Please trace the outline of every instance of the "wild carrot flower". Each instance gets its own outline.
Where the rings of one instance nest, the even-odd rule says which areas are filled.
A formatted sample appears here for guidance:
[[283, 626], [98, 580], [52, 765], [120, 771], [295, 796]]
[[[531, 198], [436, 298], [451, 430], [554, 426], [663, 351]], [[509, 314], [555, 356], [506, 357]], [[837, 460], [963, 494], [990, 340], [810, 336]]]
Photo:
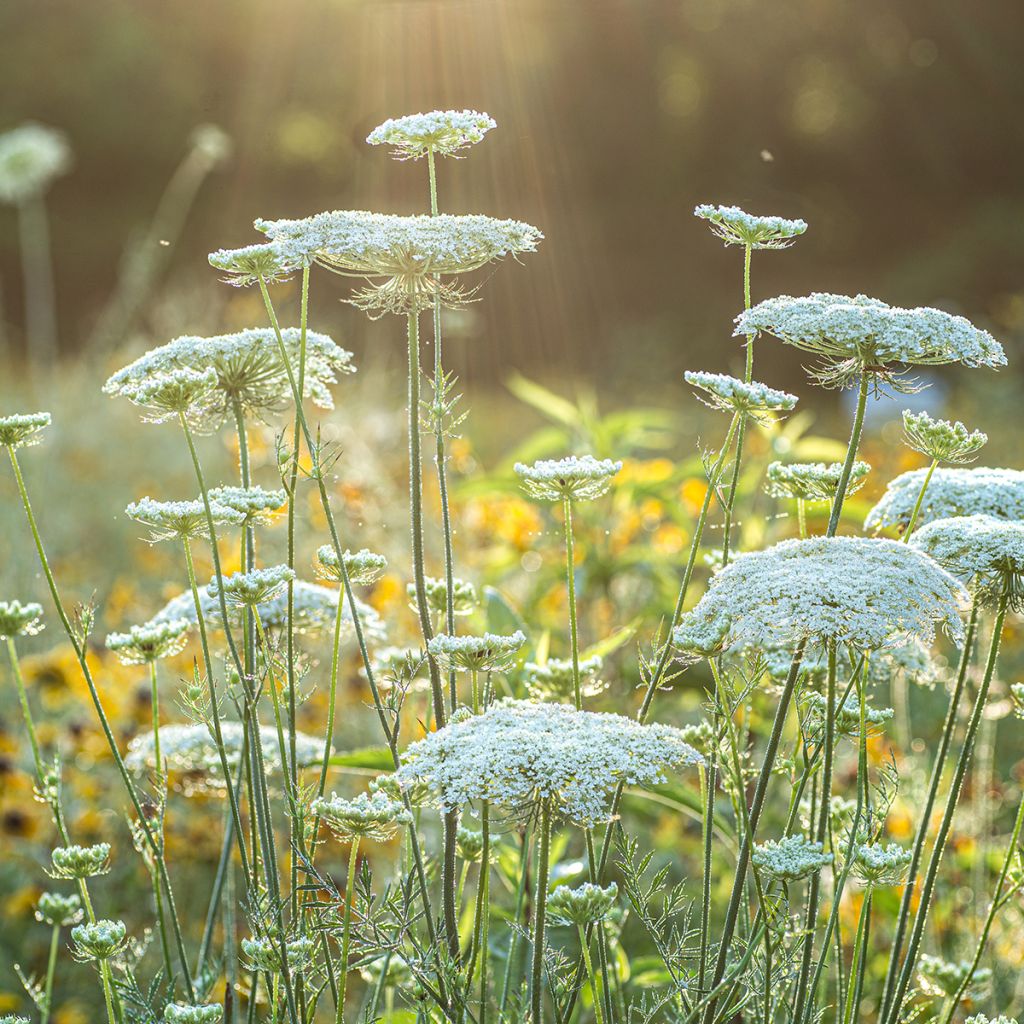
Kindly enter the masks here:
[[66, 895], [52, 892], [45, 892], [40, 895], [36, 905], [35, 914], [36, 919], [53, 927], [67, 927], [78, 923], [83, 918], [83, 911], [80, 898], [77, 894], [70, 894]]
[[11, 448], [32, 446], [40, 443], [42, 439], [39, 435], [43, 429], [51, 425], [51, 414], [47, 412], [38, 412], [30, 414], [13, 414], [0, 417], [0, 445]]
[[[208, 537], [208, 523], [205, 504], [200, 500], [174, 501], [158, 501], [147, 496], [126, 506], [126, 515], [149, 528], [151, 542], [155, 543], [163, 540]], [[244, 523], [245, 517], [242, 513], [211, 500], [210, 511], [215, 526], [238, 526]]]
[[269, 935], [265, 937], [243, 938], [240, 944], [248, 969], [273, 974], [282, 974], [286, 959], [289, 972], [302, 972], [311, 965], [316, 945], [312, 939], [301, 937], [285, 942], [283, 954], [280, 940], [275, 936]]
[[530, 815], [545, 801], [556, 814], [586, 827], [609, 819], [611, 792], [619, 782], [647, 786], [665, 781], [665, 769], [699, 763], [703, 758], [682, 739], [678, 729], [659, 724], [645, 725], [620, 715], [579, 711], [567, 705], [543, 704], [505, 699], [483, 713], [452, 722], [407, 748], [397, 774], [400, 780], [427, 780], [445, 809], [455, 809], [472, 801], [488, 801], [515, 815]]
[[100, 843], [95, 845], [86, 847], [75, 845], [54, 848], [51, 854], [51, 877], [80, 880], [105, 874], [110, 870], [110, 860], [111, 848], [109, 843]]
[[234, 486], [219, 486], [209, 490], [208, 496], [212, 503], [244, 515], [243, 526], [267, 525], [271, 520], [271, 514], [286, 504], [286, 492], [282, 489], [267, 490], [259, 486], [242, 487]]
[[[857, 738], [860, 733], [860, 703], [856, 695], [852, 693], [844, 700], [836, 700], [834, 707], [833, 721], [837, 734]], [[818, 693], [811, 693], [803, 701], [805, 711], [804, 728], [807, 734], [811, 736], [820, 737], [824, 734], [828, 705], [827, 697]], [[868, 733], [872, 733], [894, 717], [894, 710], [890, 708], [877, 708], [866, 707], [864, 718]]]
[[[277, 565], [269, 567], [238, 572], [222, 578], [224, 596], [228, 603], [238, 606], [255, 607], [269, 602], [283, 593], [288, 583], [296, 579], [295, 571], [287, 565]], [[212, 579], [206, 590], [211, 596], [216, 597], [220, 586], [217, 579]]]
[[0, 638], [10, 638], [21, 635], [29, 636], [38, 634], [44, 627], [41, 618], [44, 610], [40, 604], [33, 602], [23, 604], [15, 599], [8, 601], [0, 601]]
[[674, 631], [674, 641], [682, 650], [699, 645], [701, 650], [739, 646], [761, 647], [799, 641], [834, 641], [864, 652], [896, 646], [914, 639], [930, 645], [938, 623], [958, 642], [964, 632], [958, 609], [967, 596], [960, 584], [930, 558], [898, 542], [848, 537], [818, 538], [784, 541], [764, 551], [742, 555], [712, 578], [706, 594]]
[[771, 413], [793, 410], [798, 400], [796, 396], [767, 386], [758, 382], [746, 382], [724, 374], [688, 371], [684, 375], [686, 382], [704, 392], [707, 397], [697, 395], [698, 399], [710, 408], [747, 415], [758, 421], [769, 419]]
[[428, 802], [430, 795], [430, 790], [428, 785], [423, 781], [411, 783], [401, 781], [394, 772], [379, 775], [370, 781], [369, 788], [372, 794], [379, 794], [387, 799], [392, 803], [404, 806], [406, 802], [413, 808], [423, 806]]
[[217, 387], [217, 374], [213, 369], [195, 370], [188, 368], [178, 368], [155, 373], [123, 389], [122, 394], [134, 404], [147, 410], [145, 421], [160, 424], [183, 415], [196, 426], [204, 429], [209, 417], [207, 408]]
[[256, 227], [276, 242], [314, 254], [316, 262], [340, 274], [367, 279], [372, 284], [349, 301], [372, 313], [412, 313], [432, 306], [437, 298], [446, 306], [458, 306], [466, 300], [463, 291], [442, 279], [469, 273], [506, 256], [535, 251], [543, 234], [527, 223], [475, 215], [402, 216], [361, 211], [332, 211], [299, 220], [256, 221]]
[[983, 431], [971, 431], [959, 421], [955, 422], [933, 419], [925, 410], [915, 414], [912, 410], [903, 410], [905, 442], [910, 448], [937, 462], [954, 463], [967, 463], [973, 461], [977, 453], [989, 440]]
[[738, 207], [706, 204], [702, 204], [695, 207], [694, 216], [707, 221], [713, 232], [727, 245], [738, 245], [749, 246], [754, 249], [780, 249], [790, 246], [796, 238], [807, 230], [807, 223], [800, 219], [788, 219], [776, 216], [759, 216], [748, 214]]
[[792, 835], [779, 840], [769, 840], [755, 845], [751, 857], [753, 864], [761, 871], [762, 875], [770, 879], [792, 882], [816, 873], [833, 862], [833, 854], [824, 854], [821, 842], [813, 842], [800, 835]]
[[393, 801], [381, 791], [369, 795], [363, 791], [353, 800], [346, 800], [333, 793], [330, 798], [316, 798], [311, 805], [312, 813], [322, 818], [338, 839], [344, 841], [368, 838], [382, 843], [394, 837], [400, 827], [411, 822], [413, 818], [402, 803]]
[[585, 883], [575, 888], [564, 885], [557, 886], [550, 895], [547, 902], [547, 912], [554, 921], [579, 927], [598, 923], [608, 915], [614, 906], [618, 895], [618, 886], [613, 882], [606, 887]]
[[[211, 369], [216, 372], [216, 384], [210, 396], [192, 412], [192, 418], [201, 421], [206, 429], [213, 429], [237, 408], [247, 415], [259, 416], [291, 403], [293, 395], [286, 368], [280, 358], [276, 334], [271, 328], [258, 328], [212, 337], [183, 336], [148, 352], [110, 377], [102, 388], [106, 394], [131, 396], [135, 390], [153, 377], [183, 369], [202, 374]], [[330, 389], [340, 375], [355, 372], [351, 353], [341, 348], [325, 335], [309, 331], [307, 337], [303, 395], [322, 408], [334, 408]], [[291, 363], [297, 366], [300, 346], [300, 329], [284, 328], [281, 335]]]
[[220, 1024], [224, 1014], [224, 1009], [221, 1004], [215, 1003], [194, 1005], [186, 1004], [170, 1003], [165, 1008], [163, 1018], [166, 1024]]
[[456, 840], [456, 848], [458, 856], [465, 861], [474, 863], [481, 860], [483, 851], [483, 841], [484, 837], [482, 832], [460, 826], [457, 831]]
[[71, 151], [64, 133], [40, 124], [29, 122], [0, 135], [0, 202], [18, 205], [45, 192], [54, 180], [69, 169], [71, 161]]
[[186, 618], [156, 623], [148, 623], [141, 625], [133, 625], [127, 633], [110, 633], [106, 638], [106, 647], [117, 654], [122, 664], [127, 665], [148, 664], [180, 653], [187, 644], [190, 624]]
[[516, 462], [514, 469], [525, 489], [532, 497], [553, 501], [594, 499], [607, 492], [614, 477], [622, 468], [622, 461], [598, 460], [588, 454], [581, 457], [572, 456], [558, 460], [538, 460], [530, 466]]
[[450, 669], [472, 671], [501, 671], [508, 668], [513, 662], [516, 654], [526, 642], [526, 636], [519, 630], [508, 636], [486, 633], [481, 636], [454, 636], [439, 633], [428, 642], [428, 650], [431, 655]]
[[912, 861], [912, 852], [896, 843], [878, 844], [863, 843], [858, 845], [854, 853], [853, 874], [866, 886], [893, 886], [901, 883]]
[[430, 152], [444, 156], [455, 156], [463, 149], [480, 142], [488, 131], [496, 127], [496, 122], [487, 114], [469, 110], [435, 110], [428, 113], [419, 113], [388, 119], [371, 131], [365, 141], [371, 145], [388, 145], [394, 148], [393, 156], [397, 159], [419, 159]]
[[[766, 490], [769, 496], [776, 498], [789, 498], [808, 501], [834, 501], [843, 470], [843, 463], [785, 463], [776, 461], [769, 464], [766, 471]], [[846, 492], [848, 496], [862, 487], [871, 468], [865, 461], [855, 461], [852, 467]]]
[[[350, 582], [354, 584], [368, 585], [380, 578], [387, 566], [387, 559], [382, 555], [370, 551], [364, 548], [356, 552], [345, 550], [343, 554], [343, 563]], [[323, 578], [337, 582], [341, 580], [342, 575], [336, 551], [332, 545], [322, 545], [317, 552], [317, 573]]]
[[[940, 957], [924, 954], [918, 961], [918, 981], [922, 990], [925, 994], [941, 998], [951, 997], [957, 993], [964, 980], [970, 973], [971, 965], [968, 961], [956, 962], [946, 961]], [[987, 987], [993, 974], [989, 968], [978, 968], [970, 979], [970, 986], [967, 991], [976, 996]]]
[[221, 249], [209, 254], [208, 258], [210, 265], [228, 275], [223, 279], [226, 283], [239, 287], [248, 286], [260, 280], [268, 284], [285, 280], [308, 261], [300, 253], [290, 252], [286, 246], [274, 242], [251, 245], [234, 249]]
[[[1024, 520], [1024, 471], [981, 467], [969, 469], [939, 468], [934, 471], [921, 504], [917, 522], [919, 526], [940, 519], [981, 514], [1012, 520]], [[890, 481], [882, 497], [869, 513], [865, 521], [865, 529], [876, 530], [891, 526], [905, 528], [911, 518], [929, 469], [925, 468], [902, 473]]]
[[990, 1018], [984, 1014], [976, 1014], [965, 1018], [964, 1024], [1018, 1024], [1017, 1019], [1001, 1014], [994, 1018]]
[[[477, 605], [479, 600], [476, 589], [472, 583], [454, 577], [452, 600], [455, 615], [460, 616], [470, 614]], [[447, 580], [430, 577], [424, 579], [425, 596], [429, 611], [435, 614], [442, 615], [446, 613], [448, 602]], [[407, 592], [413, 611], [417, 610], [415, 584], [410, 583], [407, 587]]]
[[99, 920], [93, 923], [80, 924], [72, 928], [71, 935], [75, 957], [83, 961], [107, 961], [125, 949], [127, 942], [127, 930], [123, 921]]
[[[527, 691], [532, 700], [551, 701], [558, 703], [569, 702], [574, 699], [574, 676], [572, 660], [548, 658], [543, 665], [531, 662], [524, 664], [524, 674]], [[598, 678], [604, 662], [598, 655], [579, 661], [579, 671], [582, 696], [595, 696], [606, 690], [608, 683]]]

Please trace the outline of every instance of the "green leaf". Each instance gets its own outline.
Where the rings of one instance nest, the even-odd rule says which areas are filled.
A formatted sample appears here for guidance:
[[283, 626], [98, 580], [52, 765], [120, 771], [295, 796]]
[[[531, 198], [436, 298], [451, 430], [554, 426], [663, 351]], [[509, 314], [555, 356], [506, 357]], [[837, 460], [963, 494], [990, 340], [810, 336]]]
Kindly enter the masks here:
[[366, 772], [386, 772], [394, 770], [394, 764], [390, 751], [385, 747], [370, 747], [332, 755], [328, 762], [332, 767], [341, 768], [357, 769]]
[[520, 400], [536, 409], [549, 418], [577, 429], [583, 424], [583, 417], [581, 412], [574, 404], [551, 391], [519, 374], [513, 374], [507, 382], [507, 387]]

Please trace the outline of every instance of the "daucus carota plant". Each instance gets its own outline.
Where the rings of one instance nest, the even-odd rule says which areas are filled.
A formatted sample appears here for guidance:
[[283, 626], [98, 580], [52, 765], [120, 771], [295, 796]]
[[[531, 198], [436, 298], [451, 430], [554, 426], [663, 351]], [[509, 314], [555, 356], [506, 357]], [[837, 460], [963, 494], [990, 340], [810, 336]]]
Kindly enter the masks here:
[[[543, 235], [525, 222], [439, 211], [438, 157], [469, 157], [497, 125], [477, 111], [437, 111], [387, 120], [367, 140], [426, 168], [425, 212], [412, 216], [345, 210], [256, 224], [269, 240], [211, 253], [210, 263], [230, 285], [257, 288], [268, 322], [232, 334], [178, 337], [113, 373], [103, 388], [176, 437], [192, 482], [176, 495], [147, 479], [125, 512], [125, 542], [178, 570], [158, 587], [163, 606], [116, 620], [103, 646], [92, 637], [94, 611], [69, 608], [43, 538], [50, 510], [34, 508], [21, 460], [44, 453], [49, 413], [4, 413], [0, 435], [51, 606], [2, 594], [0, 624], [39, 799], [54, 823], [42, 877], [54, 880], [34, 909], [50, 936], [40, 976], [24, 982], [45, 1023], [64, 989], [91, 970], [109, 1024], [313, 1024], [324, 1021], [574, 1024], [843, 1024], [960, 1021], [968, 1010], [1008, 1008], [1006, 933], [1020, 890], [1021, 801], [1004, 849], [988, 838], [974, 917], [950, 913], [943, 862], [993, 691], [1004, 633], [1024, 602], [1024, 472], [958, 467], [978, 456], [985, 434], [920, 412], [904, 415], [906, 445], [930, 464], [895, 478], [868, 517], [869, 536], [840, 532], [848, 497], [874, 481], [859, 453], [870, 394], [906, 386], [903, 371], [915, 365], [999, 366], [1006, 360], [996, 340], [960, 316], [835, 295], [750, 301], [751, 253], [786, 248], [806, 230], [805, 222], [704, 205], [695, 211], [724, 243], [744, 250], [743, 377], [693, 370], [681, 382], [723, 423], [719, 447], [700, 453], [704, 476], [673, 572], [675, 601], [656, 621], [613, 622], [620, 582], [581, 528], [620, 501], [633, 467], [600, 438], [525, 447], [504, 478], [537, 522], [553, 521], [560, 548], [546, 627], [493, 587], [485, 565], [462, 548], [449, 443], [464, 418], [443, 363], [443, 310], [477, 297], [476, 271], [536, 250]], [[345, 417], [352, 355], [308, 326], [311, 282], [325, 268], [359, 283], [339, 296], [369, 314], [382, 341], [405, 316], [408, 454], [408, 545], [371, 548], [347, 480], [351, 468], [312, 415]], [[796, 502], [798, 525], [739, 506], [758, 431], [773, 432], [798, 397], [753, 377], [754, 342], [762, 334], [820, 356], [819, 384], [858, 387], [849, 442], [834, 462], [772, 461], [762, 481], [770, 499]], [[63, 788], [86, 760], [63, 766], [22, 659], [44, 622], [70, 645], [122, 789], [106, 817], [128, 825], [101, 841]], [[911, 680], [950, 691], [944, 722], [920, 772], [917, 723], [898, 737], [887, 688]], [[110, 723], [115, 659], [144, 705], [146, 729], [123, 735]], [[234, 479], [213, 479], [199, 435], [219, 433], [238, 462]], [[184, 832], [216, 841], [211, 878], [174, 841]], [[423, 401], [420, 321], [433, 319], [432, 396]], [[274, 286], [291, 278], [298, 295], [297, 324], [282, 324]], [[808, 532], [804, 505], [819, 501], [829, 512], [822, 535]], [[433, 434], [437, 480], [423, 480], [423, 432]], [[636, 666], [618, 654], [627, 637], [644, 631]], [[604, 592], [605, 622], [586, 615], [595, 587]], [[367, 704], [373, 735], [352, 704]], [[143, 900], [129, 886], [141, 866]]]

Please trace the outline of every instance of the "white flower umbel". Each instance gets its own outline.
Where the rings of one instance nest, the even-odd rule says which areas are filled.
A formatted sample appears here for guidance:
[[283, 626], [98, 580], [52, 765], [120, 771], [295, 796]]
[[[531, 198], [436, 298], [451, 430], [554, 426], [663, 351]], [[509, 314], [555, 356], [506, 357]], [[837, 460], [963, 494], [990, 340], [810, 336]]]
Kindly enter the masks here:
[[[255, 607], [270, 602], [283, 593], [288, 583], [295, 580], [296, 575], [293, 569], [286, 565], [274, 566], [235, 573], [222, 578], [224, 596], [228, 603], [238, 606]], [[219, 584], [215, 578], [207, 587], [207, 593], [214, 597], [218, 596]]]
[[[109, 395], [128, 395], [154, 376], [182, 369], [204, 372], [212, 368], [218, 377], [216, 386], [201, 408], [194, 411], [193, 419], [202, 419], [207, 428], [215, 427], [238, 406], [244, 414], [258, 416], [289, 404], [293, 398], [286, 368], [280, 358], [276, 334], [270, 327], [211, 337], [183, 336], [148, 352], [109, 378], [102, 389]], [[330, 389], [340, 375], [354, 372], [351, 353], [341, 348], [325, 335], [310, 331], [307, 335], [303, 393], [321, 408], [334, 408]], [[281, 332], [291, 365], [299, 365], [300, 332], [297, 328], [286, 328]]]
[[806, 297], [783, 296], [763, 301], [737, 316], [735, 335], [744, 336], [765, 332], [805, 351], [821, 356], [828, 369], [821, 377], [823, 383], [846, 386], [864, 372], [886, 376], [902, 366], [959, 363], [969, 366], [999, 367], [1007, 362], [1002, 347], [989, 333], [974, 326], [967, 319], [928, 307], [903, 309], [863, 295], [851, 296], [814, 292]]
[[902, 415], [906, 445], [912, 449], [937, 462], [954, 463], [966, 463], [974, 461], [976, 454], [989, 440], [983, 431], [970, 431], [963, 423], [933, 419], [925, 410], [915, 414], [912, 410], [904, 410]]
[[241, 939], [241, 951], [249, 969], [255, 971], [262, 971], [270, 975], [282, 974], [286, 959], [289, 972], [300, 973], [311, 966], [316, 945], [313, 939], [301, 937], [285, 942], [283, 952], [280, 939], [276, 936], [245, 938]]
[[[932, 657], [930, 650], [914, 642], [872, 653], [867, 665], [867, 676], [870, 683], [879, 686], [887, 684], [897, 674], [916, 684], [928, 687], [934, 684], [940, 670]], [[774, 646], [761, 651], [745, 652], [761, 659], [770, 677], [777, 682], [784, 681], [790, 670], [794, 654], [793, 646]], [[828, 653], [821, 645], [810, 645], [805, 649], [800, 668], [800, 676], [818, 685], [826, 679], [828, 668]], [[840, 650], [839, 671], [847, 676], [858, 667], [859, 656], [856, 650]]]
[[[387, 566], [387, 559], [382, 555], [370, 551], [364, 548], [356, 552], [345, 550], [342, 555], [345, 570], [351, 583], [365, 585], [371, 584], [380, 578]], [[317, 574], [323, 578], [337, 582], [341, 580], [342, 575], [336, 551], [332, 545], [322, 545], [317, 552]]]
[[35, 916], [36, 920], [54, 927], [66, 927], [78, 923], [84, 915], [80, 897], [76, 894], [63, 894], [51, 892], [43, 892], [36, 903]]
[[[917, 520], [919, 526], [938, 519], [980, 514], [1013, 520], [1024, 520], [1024, 472], [1010, 469], [978, 467], [973, 469], [939, 468], [934, 471], [922, 500]], [[873, 531], [892, 526], [905, 528], [910, 521], [929, 469], [925, 468], [902, 473], [890, 481], [883, 496], [866, 517], [865, 528]]]
[[612, 882], [606, 888], [590, 883], [585, 883], [575, 888], [564, 885], [557, 886], [548, 897], [547, 911], [554, 922], [580, 927], [595, 924], [607, 917], [617, 901], [618, 889], [616, 883]]
[[211, 368], [196, 370], [188, 368], [178, 368], [153, 374], [124, 388], [122, 394], [134, 404], [146, 410], [144, 422], [163, 423], [183, 415], [198, 428], [204, 429], [209, 420], [209, 407], [213, 403], [218, 381], [216, 372]]
[[541, 803], [558, 815], [586, 827], [610, 819], [610, 795], [619, 782], [644, 786], [666, 781], [665, 770], [703, 762], [700, 754], [684, 741], [679, 730], [662, 724], [644, 725], [620, 715], [579, 711], [569, 706], [503, 699], [482, 714], [455, 721], [408, 747], [397, 775], [404, 781], [427, 780], [444, 808], [455, 809], [473, 801], [487, 801], [517, 816], [532, 814]]
[[318, 263], [340, 274], [367, 279], [372, 284], [349, 301], [371, 312], [412, 313], [432, 306], [437, 298], [447, 306], [457, 306], [466, 300], [458, 286], [442, 280], [474, 271], [505, 257], [535, 251], [543, 235], [534, 226], [518, 221], [497, 219], [479, 215], [402, 216], [361, 211], [330, 211], [299, 220], [256, 220], [256, 227], [274, 241], [312, 253]]
[[100, 843], [89, 847], [74, 845], [55, 848], [51, 853], [51, 877], [58, 878], [79, 880], [106, 874], [110, 869], [111, 848], [109, 843]]
[[994, 597], [1008, 592], [1011, 607], [1020, 608], [1024, 602], [1024, 522], [1007, 520], [985, 514], [936, 520], [919, 529], [910, 540], [911, 546], [926, 553], [975, 590]]
[[[208, 521], [206, 515], [206, 507], [201, 500], [175, 501], [158, 501], [147, 496], [128, 505], [125, 511], [130, 518], [149, 528], [151, 541], [155, 543], [163, 540], [208, 537]], [[223, 505], [210, 501], [210, 512], [215, 526], [240, 526], [246, 518], [242, 513]]]
[[244, 526], [268, 525], [272, 518], [272, 513], [286, 505], [286, 492], [282, 489], [267, 490], [259, 486], [242, 487], [234, 486], [219, 486], [209, 490], [209, 497], [211, 502], [238, 512], [244, 516]]
[[127, 633], [110, 633], [106, 638], [106, 647], [117, 654], [122, 664], [129, 665], [149, 664], [163, 658], [171, 657], [181, 652], [187, 644], [190, 624], [187, 618], [140, 625], [133, 625]]
[[[919, 986], [925, 994], [937, 997], [950, 997], [957, 993], [971, 969], [971, 965], [968, 961], [955, 962], [947, 961], [940, 957], [924, 954], [919, 959], [917, 970]], [[970, 979], [970, 986], [968, 990], [977, 995], [985, 989], [991, 981], [992, 971], [988, 968], [978, 968]]]
[[72, 947], [75, 957], [83, 962], [96, 961], [106, 961], [118, 955], [127, 946], [127, 929], [122, 921], [98, 920], [94, 922], [77, 925], [71, 930]]
[[[857, 738], [860, 733], [860, 703], [855, 694], [851, 693], [844, 701], [839, 700], [835, 702], [834, 726], [837, 734]], [[804, 730], [807, 735], [819, 738], [824, 734], [828, 704], [827, 697], [818, 693], [811, 693], [803, 701], [805, 711]], [[879, 730], [883, 725], [894, 717], [894, 708], [872, 708], [866, 705], [864, 717], [866, 729], [869, 735]]]
[[35, 445], [40, 443], [42, 439], [40, 435], [42, 430], [51, 425], [51, 414], [47, 412], [39, 412], [28, 414], [13, 414], [0, 417], [0, 445], [11, 448], [26, 447]]
[[[453, 613], [458, 616], [470, 614], [479, 602], [476, 589], [472, 583], [454, 577], [453, 582]], [[430, 612], [440, 615], [447, 613], [447, 602], [448, 590], [446, 580], [425, 576], [424, 584], [426, 600]], [[412, 610], [418, 610], [416, 604], [416, 585], [411, 583], [406, 587]]]
[[[807, 501], [834, 501], [843, 470], [843, 463], [785, 463], [776, 461], [769, 464], [766, 471], [766, 490], [769, 496], [776, 498], [789, 498]], [[865, 461], [854, 461], [845, 495], [851, 495], [862, 487], [871, 468]]]
[[0, 201], [15, 205], [19, 205], [44, 193], [55, 178], [65, 173], [70, 168], [71, 152], [64, 132], [39, 124], [30, 122], [0, 135]]
[[503, 671], [513, 663], [515, 656], [525, 643], [527, 637], [519, 630], [507, 636], [488, 633], [478, 636], [454, 636], [439, 633], [428, 642], [428, 651], [437, 660], [451, 670], [480, 671]]
[[748, 415], [759, 421], [769, 419], [771, 413], [791, 411], [798, 401], [797, 396], [772, 388], [756, 381], [748, 383], [728, 375], [698, 371], [687, 371], [684, 375], [686, 382], [703, 392], [707, 397], [697, 394], [698, 399], [711, 408]]
[[792, 835], [776, 841], [771, 840], [755, 844], [751, 857], [754, 866], [768, 879], [792, 882], [812, 875], [833, 862], [833, 854], [824, 854], [821, 842], [812, 842], [801, 835]]
[[365, 140], [369, 145], [387, 145], [393, 147], [395, 159], [418, 159], [431, 153], [443, 156], [455, 156], [463, 149], [482, 141], [487, 132], [496, 127], [496, 121], [485, 113], [469, 110], [435, 110], [430, 112], [413, 114], [388, 119], [372, 130]]
[[225, 283], [244, 288], [262, 279], [267, 284], [285, 280], [309, 261], [304, 254], [281, 244], [270, 242], [233, 249], [221, 249], [209, 254], [208, 259], [211, 266], [226, 273]]
[[818, 538], [784, 541], [764, 551], [742, 555], [715, 576], [699, 603], [684, 617], [672, 636], [676, 645], [682, 649], [721, 650], [737, 646], [768, 647], [802, 641], [835, 642], [862, 651], [876, 651], [916, 640], [929, 646], [940, 623], [957, 643], [964, 633], [959, 611], [968, 596], [957, 580], [927, 556], [899, 542], [848, 537]]
[[1018, 1024], [1018, 1019], [1001, 1014], [996, 1017], [991, 1018], [984, 1014], [977, 1014], [966, 1017], [963, 1024]]
[[165, 1007], [164, 1014], [165, 1024], [220, 1024], [224, 1014], [224, 1009], [222, 1005], [217, 1003], [201, 1004], [188, 1004], [170, 1003]]
[[722, 239], [726, 245], [741, 245], [760, 250], [787, 248], [796, 238], [807, 230], [807, 223], [801, 219], [788, 219], [776, 216], [758, 216], [749, 214], [736, 206], [702, 204], [695, 207], [694, 216], [707, 222], [716, 236]]
[[[531, 662], [524, 664], [524, 675], [527, 692], [532, 699], [560, 703], [573, 701], [574, 697], [574, 677], [572, 660], [549, 658], [543, 665]], [[604, 692], [608, 684], [598, 677], [604, 663], [599, 655], [579, 661], [579, 670], [582, 696], [592, 697]]]
[[893, 886], [901, 883], [913, 858], [912, 852], [896, 843], [892, 842], [887, 844], [859, 844], [854, 853], [853, 873], [865, 886]]
[[572, 456], [558, 460], [539, 460], [531, 465], [515, 463], [514, 470], [528, 493], [535, 498], [554, 501], [570, 500], [575, 501], [597, 498], [607, 492], [614, 477], [622, 468], [622, 462], [585, 455], [581, 457]]
[[8, 601], [0, 601], [0, 638], [6, 639], [21, 635], [33, 636], [37, 634], [44, 628], [41, 619], [43, 612], [42, 606], [36, 602], [22, 603], [15, 599]]
[[344, 799], [333, 792], [330, 798], [317, 798], [311, 804], [312, 813], [323, 819], [336, 837], [342, 841], [350, 841], [354, 839], [369, 839], [382, 842], [392, 839], [399, 829], [412, 821], [412, 816], [402, 803], [394, 801], [380, 790], [371, 795], [363, 792], [353, 799]]

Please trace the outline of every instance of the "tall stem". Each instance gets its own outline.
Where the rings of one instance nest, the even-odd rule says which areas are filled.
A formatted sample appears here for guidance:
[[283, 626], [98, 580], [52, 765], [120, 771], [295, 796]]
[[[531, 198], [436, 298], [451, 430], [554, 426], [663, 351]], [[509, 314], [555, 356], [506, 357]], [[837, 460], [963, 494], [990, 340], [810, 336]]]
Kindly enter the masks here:
[[543, 964], [545, 944], [545, 930], [551, 831], [551, 810], [546, 800], [541, 807], [538, 875], [535, 892], [532, 966], [531, 979], [531, 1002], [532, 1024], [543, 1024], [542, 1008], [543, 1004]]
[[924, 498], [933, 474], [938, 464], [938, 460], [936, 457], [931, 463], [926, 474], [921, 487], [907, 527], [903, 536], [901, 539], [905, 542], [909, 541], [917, 522]]
[[589, 949], [589, 941], [584, 927], [580, 924], [578, 931], [582, 954], [587, 974], [593, 994], [593, 1003], [597, 1024], [604, 1024], [602, 1001]]
[[575, 706], [577, 710], [582, 710], [582, 698], [580, 676], [578, 630], [575, 584], [575, 566], [572, 509], [571, 499], [566, 497], [563, 504], [566, 553], [566, 567], [572, 659], [573, 682]]
[[53, 988], [57, 956], [59, 948], [60, 926], [59, 924], [52, 927], [44, 987], [44, 994], [43, 1007], [41, 1013], [40, 1024], [48, 1024], [52, 1010]]
[[831, 537], [836, 534], [852, 471], [858, 451], [863, 427], [867, 399], [870, 387], [870, 375], [868, 370], [862, 371], [855, 413], [846, 457], [833, 503], [826, 536]]
[[338, 992], [336, 1018], [338, 1024], [344, 1024], [345, 1014], [345, 1001], [349, 963], [349, 951], [352, 913], [355, 891], [355, 879], [359, 841], [359, 837], [352, 837], [350, 846], [345, 897], [340, 964], [340, 976], [338, 980]]

